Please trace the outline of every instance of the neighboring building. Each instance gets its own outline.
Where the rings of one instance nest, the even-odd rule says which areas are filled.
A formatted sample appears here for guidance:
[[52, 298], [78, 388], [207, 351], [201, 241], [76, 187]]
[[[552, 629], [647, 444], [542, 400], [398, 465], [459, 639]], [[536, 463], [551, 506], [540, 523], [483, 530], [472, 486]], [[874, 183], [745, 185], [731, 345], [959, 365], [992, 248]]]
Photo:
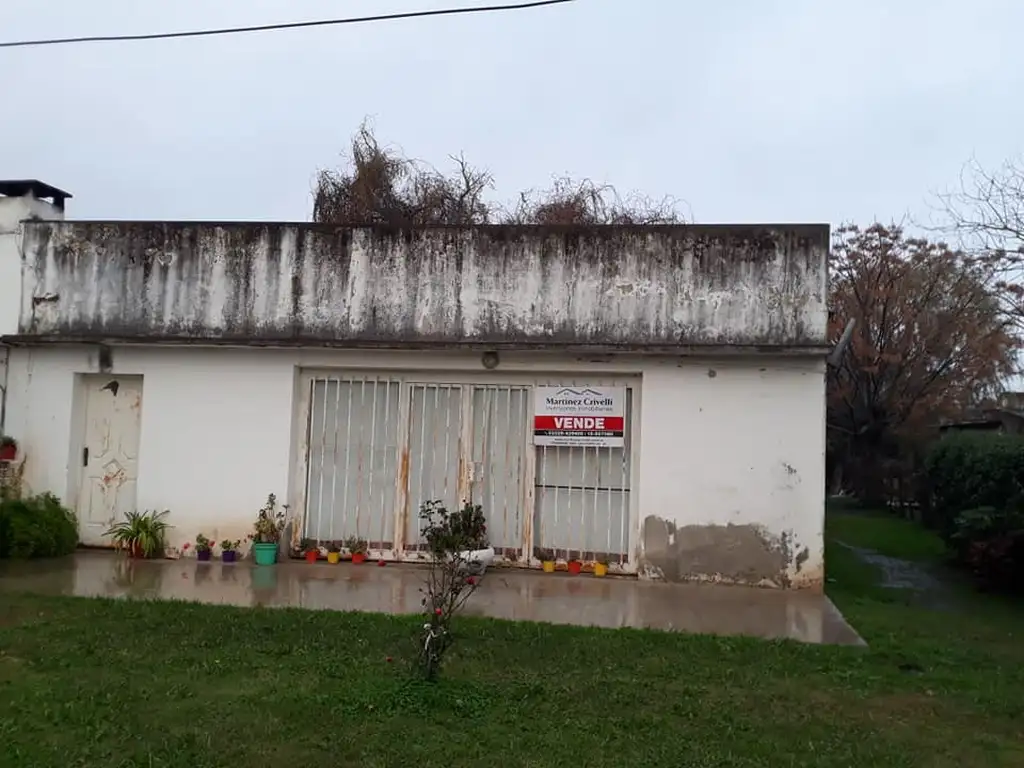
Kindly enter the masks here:
[[957, 432], [992, 432], [1010, 434], [1024, 434], [1024, 392], [1004, 392], [999, 396], [998, 403], [993, 407], [980, 408], [963, 414], [961, 418], [939, 424], [940, 433]]
[[61, 221], [64, 193], [35, 183], [0, 187], [0, 304], [0, 340], [8, 346], [5, 431], [21, 441], [24, 484], [32, 491], [53, 490], [78, 512], [83, 543], [102, 546], [107, 525], [130, 509], [170, 509], [176, 547], [202, 533], [218, 538], [244, 538], [268, 492], [288, 501], [295, 523], [291, 536], [337, 542], [355, 534], [369, 541], [373, 556], [399, 560], [423, 557], [416, 510], [425, 499], [482, 503], [492, 544], [511, 562], [535, 566], [538, 547], [611, 562], [613, 571], [657, 578], [820, 588], [823, 581], [827, 226], [491, 227], [402, 230], [296, 224]]

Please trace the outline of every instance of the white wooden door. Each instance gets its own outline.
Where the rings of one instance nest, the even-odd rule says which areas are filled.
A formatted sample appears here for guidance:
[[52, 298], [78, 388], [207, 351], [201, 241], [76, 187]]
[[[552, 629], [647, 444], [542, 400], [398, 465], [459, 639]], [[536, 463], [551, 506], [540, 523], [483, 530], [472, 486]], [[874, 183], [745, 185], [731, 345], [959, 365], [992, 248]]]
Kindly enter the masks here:
[[135, 509], [137, 486], [138, 456], [142, 403], [143, 381], [141, 376], [88, 375], [84, 377], [86, 419], [81, 457], [81, 479], [77, 502], [81, 543], [88, 545], [102, 545], [109, 542], [102, 534], [113, 524]]

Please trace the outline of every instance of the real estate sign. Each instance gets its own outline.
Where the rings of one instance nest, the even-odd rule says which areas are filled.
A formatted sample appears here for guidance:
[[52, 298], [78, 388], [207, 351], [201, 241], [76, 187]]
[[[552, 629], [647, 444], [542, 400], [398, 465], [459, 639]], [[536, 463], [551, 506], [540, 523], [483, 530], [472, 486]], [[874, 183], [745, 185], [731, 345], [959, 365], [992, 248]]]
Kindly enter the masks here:
[[626, 388], [581, 386], [563, 387], [535, 387], [534, 443], [538, 446], [596, 447], [624, 448]]

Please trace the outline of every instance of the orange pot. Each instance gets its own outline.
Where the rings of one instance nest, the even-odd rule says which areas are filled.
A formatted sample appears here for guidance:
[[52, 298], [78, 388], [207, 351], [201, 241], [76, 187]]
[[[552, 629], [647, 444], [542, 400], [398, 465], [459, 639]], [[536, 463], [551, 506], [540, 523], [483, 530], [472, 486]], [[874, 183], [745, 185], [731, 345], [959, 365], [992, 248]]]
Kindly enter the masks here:
[[310, 550], [305, 553], [305, 557], [306, 561], [310, 563], [314, 563], [318, 560], [319, 554], [317, 550]]
[[579, 561], [570, 561], [567, 565], [567, 569], [570, 574], [577, 575], [581, 572], [582, 567], [582, 563]]
[[366, 561], [366, 557], [365, 553], [352, 553], [352, 560], [353, 564], [360, 564]]

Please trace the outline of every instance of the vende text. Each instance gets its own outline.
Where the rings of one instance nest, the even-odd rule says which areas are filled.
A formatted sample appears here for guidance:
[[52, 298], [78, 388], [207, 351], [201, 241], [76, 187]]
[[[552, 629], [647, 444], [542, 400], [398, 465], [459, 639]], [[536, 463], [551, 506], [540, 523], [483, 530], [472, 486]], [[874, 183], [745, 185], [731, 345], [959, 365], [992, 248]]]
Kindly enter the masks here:
[[605, 429], [605, 425], [606, 419], [602, 417], [553, 417], [554, 424], [556, 429], [594, 429], [601, 430]]
[[570, 430], [612, 431], [619, 432], [623, 431], [624, 419], [620, 416], [567, 416], [537, 415], [534, 422], [536, 431]]

